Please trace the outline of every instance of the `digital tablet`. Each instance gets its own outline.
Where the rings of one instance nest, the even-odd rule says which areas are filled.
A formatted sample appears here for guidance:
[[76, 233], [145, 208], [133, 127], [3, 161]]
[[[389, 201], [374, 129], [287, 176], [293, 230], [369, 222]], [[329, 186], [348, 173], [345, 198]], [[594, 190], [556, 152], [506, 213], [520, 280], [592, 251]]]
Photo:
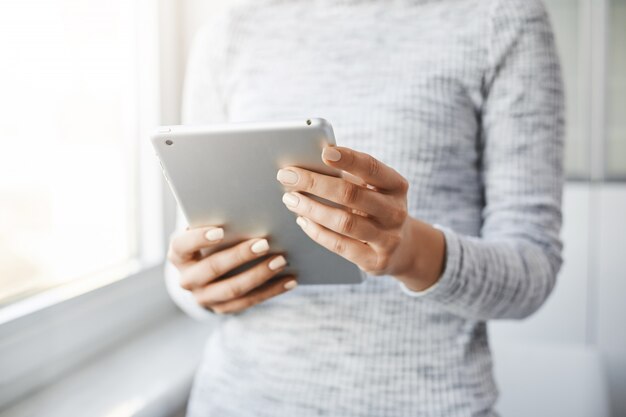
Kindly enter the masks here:
[[190, 227], [221, 226], [225, 232], [225, 241], [212, 250], [218, 250], [244, 240], [257, 237], [267, 237], [272, 253], [284, 253], [289, 265], [282, 275], [295, 274], [300, 285], [323, 284], [353, 284], [362, 282], [363, 274], [357, 266], [312, 241], [295, 222], [295, 215], [284, 206], [281, 198], [286, 189], [276, 180], [277, 170], [287, 166], [296, 166], [328, 175], [341, 176], [339, 171], [324, 164], [321, 158], [322, 147], [335, 144], [332, 126], [322, 118], [274, 123], [238, 123], [201, 126], [164, 126], [159, 128], [151, 138], [167, 181]]

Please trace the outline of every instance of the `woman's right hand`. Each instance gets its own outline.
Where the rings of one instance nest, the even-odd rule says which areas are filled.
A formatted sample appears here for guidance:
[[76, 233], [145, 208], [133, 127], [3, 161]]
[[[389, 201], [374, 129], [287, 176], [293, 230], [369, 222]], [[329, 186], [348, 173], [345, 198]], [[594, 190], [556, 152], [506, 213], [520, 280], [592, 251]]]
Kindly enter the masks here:
[[180, 285], [191, 292], [199, 304], [218, 314], [235, 313], [243, 311], [250, 307], [294, 288], [298, 284], [292, 275], [275, 279], [271, 279], [285, 268], [286, 261], [283, 255], [272, 256], [240, 273], [224, 279], [220, 278], [241, 265], [269, 254], [269, 245], [266, 239], [258, 238], [245, 241], [226, 249], [211, 254], [205, 257], [201, 256], [200, 250], [220, 243], [225, 235], [223, 229], [215, 227], [205, 227], [185, 230], [171, 240], [167, 258], [181, 273]]

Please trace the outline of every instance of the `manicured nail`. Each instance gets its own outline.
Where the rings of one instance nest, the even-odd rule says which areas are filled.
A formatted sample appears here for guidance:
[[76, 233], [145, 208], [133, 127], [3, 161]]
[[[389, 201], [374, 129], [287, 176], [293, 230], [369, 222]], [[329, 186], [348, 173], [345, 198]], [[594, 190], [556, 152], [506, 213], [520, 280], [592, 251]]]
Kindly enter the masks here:
[[286, 259], [282, 256], [278, 256], [270, 261], [268, 265], [271, 270], [277, 270], [283, 267], [287, 264]]
[[257, 254], [263, 253], [269, 250], [269, 244], [267, 240], [265, 238], [254, 243], [251, 247], [252, 252], [256, 253]]
[[340, 160], [341, 158], [341, 153], [336, 149], [332, 147], [326, 147], [325, 149], [324, 147], [322, 154], [323, 158], [329, 161], [335, 162]]
[[209, 241], [216, 241], [222, 239], [224, 236], [224, 230], [221, 228], [215, 228], [208, 230], [205, 234], [205, 238]]
[[277, 180], [284, 184], [288, 185], [292, 185], [297, 183], [298, 181], [298, 176], [296, 172], [286, 169], [282, 169], [278, 171], [277, 176]]
[[299, 203], [299, 199], [297, 195], [293, 193], [285, 193], [282, 198], [282, 200], [287, 206], [292, 207], [297, 207]]
[[284, 288], [287, 290], [291, 290], [297, 286], [298, 285], [297, 281], [293, 280], [291, 280], [284, 284]]
[[300, 227], [304, 229], [307, 227], [308, 223], [307, 219], [306, 219], [303, 217], [297, 217], [296, 222]]

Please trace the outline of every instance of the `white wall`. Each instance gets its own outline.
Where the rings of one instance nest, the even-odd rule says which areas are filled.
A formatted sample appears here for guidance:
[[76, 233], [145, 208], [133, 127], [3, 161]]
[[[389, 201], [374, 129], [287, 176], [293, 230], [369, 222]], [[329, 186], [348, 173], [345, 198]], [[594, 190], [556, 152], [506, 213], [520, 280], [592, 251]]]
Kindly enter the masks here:
[[593, 308], [590, 315], [592, 322], [592, 340], [601, 350], [609, 378], [611, 395], [615, 416], [626, 416], [626, 184], [605, 185], [593, 191], [592, 198], [596, 207], [592, 223], [592, 227], [596, 235], [590, 242], [590, 252], [593, 258], [593, 266], [590, 272], [590, 278], [594, 284], [593, 288]]
[[590, 192], [589, 185], [584, 183], [570, 183], [565, 187], [563, 200], [564, 220], [562, 235], [564, 243], [564, 263], [554, 292], [538, 313], [521, 322], [500, 321], [491, 323], [490, 328], [493, 338], [524, 341], [539, 341], [549, 343], [562, 343], [586, 345], [589, 337], [588, 330], [590, 316], [589, 295], [588, 288], [590, 284], [589, 278], [590, 258], [589, 248], [590, 232]]
[[[565, 353], [583, 347], [587, 356], [596, 350], [602, 363], [609, 387], [614, 416], [626, 416], [626, 324], [626, 261], [626, 184], [594, 184], [582, 182], [566, 184], [564, 196], [564, 264], [554, 293], [539, 312], [523, 322], [494, 322], [489, 325], [497, 356], [500, 344], [512, 344], [534, 350], [544, 344], [549, 352], [554, 352], [555, 347], [562, 346]], [[190, 42], [199, 26], [213, 13], [217, 12], [229, 3], [225, 0], [183, 0], [181, 4], [182, 49], [186, 57]], [[507, 353], [502, 355], [508, 360], [514, 358]]]
[[[555, 291], [539, 312], [523, 322], [491, 322], [490, 329], [497, 361], [498, 346], [513, 343], [535, 349], [537, 344], [545, 344], [549, 350], [556, 345], [563, 345], [567, 348], [583, 348], [598, 352], [607, 381], [614, 416], [626, 416], [626, 326], [624, 322], [626, 318], [626, 184], [567, 183], [564, 195], [564, 225], [562, 234], [564, 242], [564, 263]], [[551, 364], [545, 363], [549, 370]]]

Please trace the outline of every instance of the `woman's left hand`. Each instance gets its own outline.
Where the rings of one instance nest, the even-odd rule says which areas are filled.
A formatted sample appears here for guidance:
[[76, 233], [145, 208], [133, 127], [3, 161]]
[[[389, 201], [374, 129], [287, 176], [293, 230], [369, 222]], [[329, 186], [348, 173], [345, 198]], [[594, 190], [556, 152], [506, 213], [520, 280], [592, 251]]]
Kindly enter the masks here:
[[[416, 221], [407, 215], [407, 203], [408, 181], [393, 169], [369, 155], [343, 147], [326, 147], [321, 156], [326, 165], [345, 171], [342, 179], [294, 167], [282, 168], [276, 177], [289, 190], [283, 197], [283, 202], [293, 212], [299, 215], [297, 222], [308, 236], [321, 245], [354, 263], [366, 272], [376, 275], [390, 275], [405, 278], [401, 281], [411, 281], [415, 279], [418, 242], [414, 242]], [[337, 208], [320, 202], [302, 193], [310, 194], [343, 206]], [[433, 282], [413, 282], [412, 288], [428, 286]]]

